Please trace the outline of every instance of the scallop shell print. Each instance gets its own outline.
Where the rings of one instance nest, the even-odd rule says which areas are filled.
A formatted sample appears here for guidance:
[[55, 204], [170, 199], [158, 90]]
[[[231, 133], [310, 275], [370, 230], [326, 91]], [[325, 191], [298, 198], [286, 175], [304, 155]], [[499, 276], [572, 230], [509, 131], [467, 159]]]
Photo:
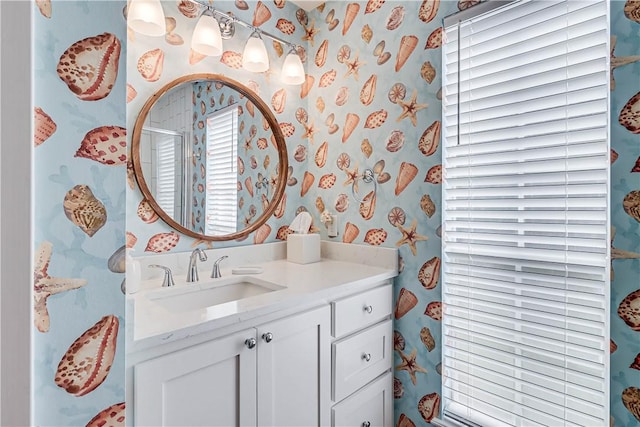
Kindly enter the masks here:
[[127, 163], [127, 146], [126, 137], [127, 133], [125, 128], [117, 126], [100, 126], [88, 132], [83, 139], [80, 146], [76, 152], [75, 157], [87, 158], [106, 165], [123, 165]]
[[63, 204], [64, 212], [68, 219], [76, 225], [91, 238], [99, 229], [103, 227], [107, 219], [107, 212], [102, 202], [94, 196], [89, 186], [85, 185], [77, 185], [69, 190], [65, 196]]
[[82, 396], [88, 394], [102, 384], [107, 377], [115, 356], [119, 322], [117, 316], [109, 315], [104, 317], [73, 342], [60, 361], [55, 376], [55, 383], [69, 393], [75, 396]]
[[109, 95], [117, 78], [121, 46], [119, 39], [112, 33], [104, 33], [96, 36], [86, 38], [74, 43], [62, 54], [57, 65], [58, 76], [79, 99], [87, 101], [94, 101], [102, 99]]

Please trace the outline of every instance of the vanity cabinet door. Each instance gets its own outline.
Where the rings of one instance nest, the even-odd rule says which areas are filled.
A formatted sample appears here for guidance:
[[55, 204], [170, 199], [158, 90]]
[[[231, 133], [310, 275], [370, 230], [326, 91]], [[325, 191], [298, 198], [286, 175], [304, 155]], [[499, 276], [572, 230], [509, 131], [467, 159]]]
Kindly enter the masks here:
[[330, 307], [326, 306], [303, 314], [295, 315], [258, 327], [258, 426], [317, 426], [330, 424], [330, 383], [331, 375], [330, 352]]
[[134, 388], [135, 426], [256, 426], [256, 368], [257, 344], [250, 348], [244, 341], [256, 337], [254, 328], [137, 364], [134, 369]]

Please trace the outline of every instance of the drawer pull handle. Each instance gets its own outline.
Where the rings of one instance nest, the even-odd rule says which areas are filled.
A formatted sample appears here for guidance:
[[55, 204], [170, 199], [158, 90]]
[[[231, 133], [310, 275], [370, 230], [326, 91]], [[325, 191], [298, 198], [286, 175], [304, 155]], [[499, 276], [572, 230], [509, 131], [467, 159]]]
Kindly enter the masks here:
[[369, 353], [363, 353], [362, 355], [362, 359], [366, 361], [367, 362], [369, 362], [371, 359], [371, 354]]
[[362, 424], [362, 427], [370, 427], [371, 425], [372, 424], [368, 421], [364, 421]]
[[373, 307], [371, 305], [367, 305], [363, 307], [363, 311], [364, 311], [369, 314], [371, 314], [373, 311]]
[[268, 343], [272, 341], [273, 339], [273, 334], [271, 332], [267, 332], [262, 335], [262, 338]]
[[247, 348], [252, 349], [256, 346], [256, 339], [254, 338], [249, 338], [245, 340], [245, 344]]

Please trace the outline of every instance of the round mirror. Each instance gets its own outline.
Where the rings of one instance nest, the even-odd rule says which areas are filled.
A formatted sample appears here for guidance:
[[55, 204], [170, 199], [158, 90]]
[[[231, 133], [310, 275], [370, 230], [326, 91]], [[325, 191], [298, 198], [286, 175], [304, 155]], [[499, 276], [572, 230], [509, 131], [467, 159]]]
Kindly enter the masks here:
[[218, 74], [194, 74], [179, 78], [165, 85], [145, 103], [136, 121], [132, 137], [132, 160], [136, 180], [144, 197], [141, 205], [147, 204], [168, 225], [184, 234], [203, 240], [229, 240], [243, 238], [266, 222], [274, 212], [283, 196], [287, 179], [288, 160], [284, 137], [274, 116], [267, 106], [252, 90], [238, 82]]

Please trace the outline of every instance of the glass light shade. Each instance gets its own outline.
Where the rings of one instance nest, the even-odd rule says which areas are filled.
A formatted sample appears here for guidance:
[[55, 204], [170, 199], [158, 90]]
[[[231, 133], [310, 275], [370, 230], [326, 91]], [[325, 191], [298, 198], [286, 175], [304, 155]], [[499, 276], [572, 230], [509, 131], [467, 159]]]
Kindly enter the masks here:
[[281, 79], [283, 83], [293, 85], [298, 85], [304, 83], [305, 79], [305, 73], [302, 62], [298, 54], [293, 50], [291, 50], [285, 59], [282, 67], [281, 74]]
[[165, 15], [161, 4], [159, 0], [131, 0], [127, 9], [127, 22], [129, 27], [134, 31], [141, 34], [151, 36], [163, 36], [166, 32]]
[[255, 31], [249, 39], [248, 39], [243, 52], [242, 59], [242, 67], [248, 71], [255, 72], [263, 72], [269, 70], [269, 60], [266, 48], [262, 39]]
[[217, 20], [211, 16], [202, 14], [199, 19], [192, 34], [191, 47], [193, 50], [201, 54], [209, 56], [220, 56], [223, 52], [221, 33]]

